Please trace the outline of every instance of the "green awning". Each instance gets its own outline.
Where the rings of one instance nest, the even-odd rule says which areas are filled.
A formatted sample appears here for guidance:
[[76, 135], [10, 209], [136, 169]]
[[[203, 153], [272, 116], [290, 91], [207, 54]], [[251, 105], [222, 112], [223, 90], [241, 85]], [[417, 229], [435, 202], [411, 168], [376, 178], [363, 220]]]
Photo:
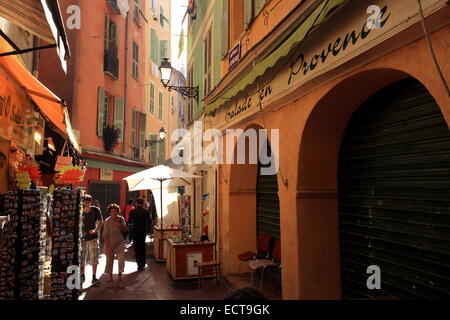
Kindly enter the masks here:
[[246, 89], [250, 85], [254, 84], [259, 77], [264, 76], [271, 67], [275, 66], [277, 62], [289, 55], [292, 48], [305, 39], [312, 29], [322, 23], [325, 18], [334, 10], [345, 2], [345, 0], [322, 0], [320, 4], [311, 12], [309, 14], [299, 26], [285, 41], [267, 55], [261, 58], [256, 63], [254, 67], [238, 81], [215, 97], [214, 100], [205, 107], [205, 111], [207, 114], [214, 111], [226, 103], [226, 99], [221, 99], [221, 97], [234, 97], [238, 94]]

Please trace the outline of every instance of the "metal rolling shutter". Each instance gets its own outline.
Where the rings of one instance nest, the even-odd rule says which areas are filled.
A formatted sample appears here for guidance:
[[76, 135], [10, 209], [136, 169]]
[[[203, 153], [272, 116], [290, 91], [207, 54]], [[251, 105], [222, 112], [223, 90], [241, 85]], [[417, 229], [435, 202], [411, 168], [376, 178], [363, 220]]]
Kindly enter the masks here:
[[[344, 298], [362, 298], [385, 296], [407, 299], [433, 299], [450, 297], [450, 131], [435, 101], [421, 84], [413, 79], [406, 79], [380, 91], [360, 107], [350, 120], [342, 142], [339, 166], [339, 199], [342, 285]], [[370, 265], [378, 265], [381, 269], [381, 290], [367, 290], [366, 282], [370, 275], [365, 272]]]
[[280, 214], [278, 192], [278, 186], [277, 175], [261, 175], [258, 167], [259, 174], [257, 178], [257, 234], [263, 233], [267, 233], [271, 235], [276, 239], [280, 239]]

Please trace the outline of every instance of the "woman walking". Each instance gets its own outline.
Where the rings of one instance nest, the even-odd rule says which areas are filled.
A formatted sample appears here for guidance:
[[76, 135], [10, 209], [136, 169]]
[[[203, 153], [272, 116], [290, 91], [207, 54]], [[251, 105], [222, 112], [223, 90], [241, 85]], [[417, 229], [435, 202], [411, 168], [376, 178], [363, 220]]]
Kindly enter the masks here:
[[124, 288], [122, 281], [122, 273], [124, 272], [125, 260], [125, 234], [129, 231], [123, 217], [119, 215], [120, 207], [116, 204], [110, 204], [107, 211], [110, 216], [105, 222], [103, 235], [105, 247], [105, 253], [107, 258], [105, 271], [109, 276], [108, 287], [114, 287], [113, 272], [114, 257], [116, 256], [118, 261], [119, 271], [117, 286], [119, 288]]

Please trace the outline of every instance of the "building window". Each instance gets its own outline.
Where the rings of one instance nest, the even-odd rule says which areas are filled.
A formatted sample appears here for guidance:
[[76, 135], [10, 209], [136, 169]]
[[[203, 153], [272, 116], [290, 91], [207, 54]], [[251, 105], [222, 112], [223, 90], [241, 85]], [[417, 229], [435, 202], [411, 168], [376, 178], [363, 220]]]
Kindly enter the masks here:
[[139, 4], [139, 0], [134, 0], [134, 9], [133, 16], [134, 20], [138, 25], [140, 21], [140, 13]]
[[[146, 119], [146, 114], [137, 111], [133, 109], [132, 111], [131, 132], [131, 146], [137, 149], [145, 149]], [[143, 150], [135, 155], [136, 158], [141, 158], [143, 154]]]
[[112, 75], [113, 77], [118, 78], [119, 70], [119, 65], [117, 43], [117, 25], [110, 20], [109, 16], [105, 16], [104, 41], [104, 71]]
[[150, 83], [150, 111], [153, 115], [155, 111], [155, 85], [152, 83]]
[[164, 19], [165, 21], [166, 17], [165, 19], [165, 13], [164, 8], [161, 4], [160, 9], [160, 25], [163, 29], [165, 25]]
[[159, 120], [163, 120], [163, 94], [160, 90], [159, 93], [159, 107], [158, 116]]
[[151, 60], [158, 65], [159, 65], [158, 56], [158, 52], [159, 40], [155, 30], [152, 27], [151, 30]]
[[161, 40], [160, 43], [160, 57], [159, 57], [161, 61], [165, 58], [169, 58], [168, 55], [168, 40]]
[[109, 107], [109, 96], [106, 92], [104, 96], [103, 107], [103, 129], [109, 126], [109, 114], [110, 116]]
[[132, 70], [132, 74], [135, 79], [138, 79], [139, 71], [139, 47], [136, 42], [133, 42], [133, 53]]
[[204, 84], [204, 96], [208, 95], [212, 89], [212, 26], [207, 32], [204, 41], [204, 72], [203, 76]]

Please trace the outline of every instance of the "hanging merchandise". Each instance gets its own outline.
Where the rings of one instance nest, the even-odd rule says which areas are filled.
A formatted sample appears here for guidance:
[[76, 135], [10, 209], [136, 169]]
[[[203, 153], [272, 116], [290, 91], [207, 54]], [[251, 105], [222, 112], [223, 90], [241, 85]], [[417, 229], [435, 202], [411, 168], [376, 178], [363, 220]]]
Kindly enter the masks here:
[[85, 169], [79, 166], [73, 166], [72, 165], [62, 168], [56, 176], [56, 183], [59, 184], [69, 185], [73, 185], [77, 186], [81, 181], [82, 183], [84, 179]]
[[51, 287], [51, 300], [77, 300], [79, 296], [79, 289], [75, 288], [73, 289], [69, 287], [67, 281], [69, 276], [68, 269], [71, 266], [79, 267], [82, 209], [82, 197], [85, 192], [81, 189], [70, 190], [57, 188], [53, 194], [52, 231], [52, 252]]
[[191, 228], [190, 203], [190, 196], [184, 195], [179, 195], [178, 199], [179, 205], [180, 214], [182, 229], [182, 240], [185, 241], [191, 240], [192, 237]]
[[[57, 158], [54, 170], [56, 172], [60, 172], [62, 169], [72, 165], [73, 160], [71, 156], [70, 155], [66, 156], [64, 156], [66, 150], [67, 142], [66, 140], [62, 149], [61, 153]], [[68, 150], [67, 150], [68, 152], [70, 151]]]
[[46, 232], [44, 215], [47, 209], [46, 188], [42, 188], [38, 190], [28, 190], [12, 192], [5, 195], [4, 208], [4, 213], [9, 216], [9, 221], [5, 224], [3, 232], [3, 241], [0, 262], [1, 275], [0, 280], [0, 300], [36, 300], [42, 297], [43, 281], [43, 266], [45, 259], [45, 246], [42, 245], [46, 238]]

